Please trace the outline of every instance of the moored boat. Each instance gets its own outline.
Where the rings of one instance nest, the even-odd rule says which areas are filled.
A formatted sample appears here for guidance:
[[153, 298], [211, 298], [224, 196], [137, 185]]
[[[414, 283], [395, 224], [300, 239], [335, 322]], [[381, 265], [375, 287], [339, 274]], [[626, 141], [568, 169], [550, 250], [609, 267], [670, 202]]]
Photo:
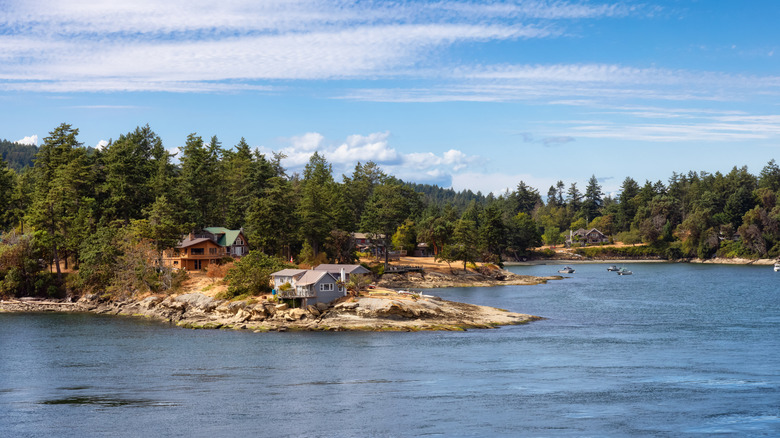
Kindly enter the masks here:
[[557, 271], [560, 273], [564, 273], [569, 274], [576, 272], [575, 271], [573, 268], [566, 266], [565, 267]]
[[631, 275], [633, 274], [632, 271], [628, 270], [625, 268], [621, 268], [617, 271], [618, 275]]
[[777, 262], [775, 263], [773, 268], [775, 272], [780, 271], [780, 262]]
[[619, 269], [616, 265], [612, 265], [607, 268], [607, 271], [614, 272], [618, 271]]

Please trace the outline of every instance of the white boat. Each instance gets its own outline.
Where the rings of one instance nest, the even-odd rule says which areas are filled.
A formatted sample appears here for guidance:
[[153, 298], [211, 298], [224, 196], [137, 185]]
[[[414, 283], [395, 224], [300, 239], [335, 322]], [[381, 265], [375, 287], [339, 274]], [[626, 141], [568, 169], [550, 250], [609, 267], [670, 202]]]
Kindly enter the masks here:
[[607, 271], [614, 272], [620, 271], [619, 270], [619, 269], [616, 265], [612, 265], [607, 268]]
[[633, 274], [632, 271], [628, 270], [625, 268], [621, 268], [617, 271], [618, 275], [631, 275]]
[[569, 274], [576, 272], [575, 271], [573, 268], [566, 266], [565, 267], [557, 271], [560, 273], [564, 273]]
[[775, 272], [780, 271], [780, 262], [776, 262], [774, 265], [774, 268], [773, 268]]

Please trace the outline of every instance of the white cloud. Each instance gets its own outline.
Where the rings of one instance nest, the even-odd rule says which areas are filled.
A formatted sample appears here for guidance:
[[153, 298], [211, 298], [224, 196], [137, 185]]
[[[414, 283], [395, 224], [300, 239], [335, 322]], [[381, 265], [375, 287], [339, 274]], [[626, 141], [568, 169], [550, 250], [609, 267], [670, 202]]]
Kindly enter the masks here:
[[305, 135], [293, 137], [291, 140], [293, 150], [301, 150], [309, 152], [315, 151], [319, 149], [324, 139], [322, 135], [318, 133], [306, 133]]
[[[448, 188], [452, 182], [452, 175], [467, 168], [471, 164], [477, 161], [478, 157], [468, 155], [458, 150], [452, 149], [438, 155], [431, 152], [401, 153], [390, 145], [390, 132], [379, 132], [366, 135], [350, 135], [341, 143], [330, 143], [320, 133], [309, 133], [281, 141], [288, 145], [280, 150], [287, 157], [281, 162], [291, 172], [300, 172], [307, 163], [315, 151], [323, 155], [333, 167], [334, 178], [343, 173], [349, 175], [357, 162], [365, 163], [369, 161], [375, 162], [387, 173], [406, 181], [435, 184]], [[269, 154], [273, 151], [263, 146], [260, 152]]]
[[16, 141], [16, 143], [28, 145], [33, 145], [37, 146], [38, 141], [38, 137], [37, 135], [33, 135], [31, 136], [27, 136], [21, 139]]
[[108, 141], [104, 140], [100, 140], [95, 147], [95, 148], [99, 150], [103, 150], [108, 144]]
[[327, 154], [327, 158], [335, 163], [345, 164], [349, 163], [373, 161], [380, 165], [387, 164], [395, 164], [399, 162], [400, 157], [397, 151], [388, 145], [389, 132], [382, 133], [374, 133], [367, 136], [356, 135], [352, 135], [348, 137], [346, 142]]

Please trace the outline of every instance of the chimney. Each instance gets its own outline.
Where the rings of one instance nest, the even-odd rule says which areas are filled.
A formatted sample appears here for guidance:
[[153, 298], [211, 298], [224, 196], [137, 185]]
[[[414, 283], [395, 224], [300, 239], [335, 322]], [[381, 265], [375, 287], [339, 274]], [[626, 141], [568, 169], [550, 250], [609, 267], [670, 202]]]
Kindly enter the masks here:
[[345, 277], [345, 271], [343, 267], [342, 267], [340, 271], [340, 278], [342, 283], [344, 283], [346, 282]]

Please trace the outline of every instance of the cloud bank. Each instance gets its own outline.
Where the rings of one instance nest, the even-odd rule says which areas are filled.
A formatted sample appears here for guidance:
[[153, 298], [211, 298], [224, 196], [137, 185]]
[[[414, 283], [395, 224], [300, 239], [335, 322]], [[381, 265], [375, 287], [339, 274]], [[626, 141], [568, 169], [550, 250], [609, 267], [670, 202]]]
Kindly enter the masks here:
[[37, 135], [34, 135], [30, 136], [25, 136], [25, 137], [21, 139], [15, 142], [21, 144], [37, 146], [38, 142], [38, 137]]
[[[369, 161], [375, 162], [387, 173], [409, 182], [436, 184], [442, 187], [451, 187], [453, 179], [453, 175], [465, 171], [470, 165], [480, 162], [480, 157], [470, 156], [454, 148], [438, 154], [430, 152], [402, 153], [390, 145], [390, 132], [380, 132], [366, 135], [351, 135], [341, 142], [330, 142], [320, 133], [309, 133], [281, 140], [288, 145], [278, 150], [287, 157], [281, 162], [291, 172], [301, 172], [315, 151], [324, 156], [333, 167], [335, 177], [342, 174], [350, 175], [358, 162], [365, 163]], [[272, 152], [269, 148], [260, 148], [261, 152], [268, 154]]]
[[65, 2], [53, 0], [8, 0], [0, 11], [0, 89], [49, 92], [122, 91], [217, 92], [256, 90], [265, 92], [270, 87], [257, 81], [280, 80], [321, 80], [407, 76], [428, 68], [438, 75], [442, 70], [433, 56], [456, 45], [560, 37], [569, 21], [619, 17], [639, 13], [635, 7], [581, 1], [543, 0], [498, 3], [475, 1], [350, 2], [314, 0], [228, 0], [217, 2], [200, 0], [138, 1]]

